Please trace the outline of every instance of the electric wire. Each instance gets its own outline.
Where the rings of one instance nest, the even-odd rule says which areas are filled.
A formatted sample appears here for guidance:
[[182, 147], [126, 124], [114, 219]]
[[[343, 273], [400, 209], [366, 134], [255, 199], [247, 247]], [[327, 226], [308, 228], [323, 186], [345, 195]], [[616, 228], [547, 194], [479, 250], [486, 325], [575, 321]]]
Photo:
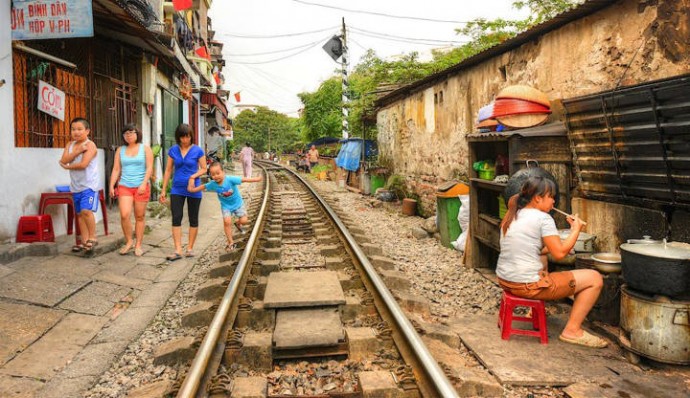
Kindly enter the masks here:
[[341, 7], [326, 5], [325, 4], [313, 3], [301, 0], [291, 0], [294, 2], [299, 3], [304, 5], [320, 7], [332, 9], [353, 13], [365, 14], [378, 16], [390, 18], [403, 19], [415, 20], [431, 22], [446, 23], [461, 24], [465, 24], [470, 23], [466, 21], [448, 20], [435, 19], [420, 17], [395, 15], [371, 11], [350, 9]]
[[221, 33], [220, 36], [227, 36], [236, 38], [251, 39], [268, 39], [286, 37], [291, 37], [323, 32], [327, 31], [331, 31], [340, 27], [338, 26], [334, 26], [325, 28], [311, 31], [303, 32], [282, 34], [270, 35], [244, 35], [232, 33]]
[[389, 39], [395, 41], [404, 41], [413, 43], [418, 44], [426, 44], [422, 42], [440, 44], [458, 44], [467, 43], [467, 40], [443, 40], [439, 39], [417, 38], [408, 37], [400, 36], [377, 32], [372, 31], [355, 27], [356, 26], [349, 25], [347, 30], [366, 36], [378, 38], [383, 39]]
[[264, 52], [254, 53], [229, 53], [227, 52], [223, 54], [232, 57], [252, 56], [267, 55], [281, 53], [291, 51], [313, 45], [321, 42], [321, 40], [309, 43], [308, 43], [293, 47], [285, 49], [268, 51]]
[[290, 58], [305, 52], [313, 48], [317, 45], [324, 42], [327, 39], [323, 39], [313, 44], [312, 45], [294, 53], [278, 58], [270, 60], [252, 62], [236, 61], [228, 60], [227, 63], [246, 65], [251, 65], [264, 64], [269, 63], [276, 62]]
[[248, 72], [250, 72], [260, 77], [271, 84], [283, 90], [288, 93], [292, 94], [295, 90], [290, 89], [277, 82], [264, 72], [257, 68], [251, 67], [244, 65], [236, 65], [239, 67], [243, 68]]

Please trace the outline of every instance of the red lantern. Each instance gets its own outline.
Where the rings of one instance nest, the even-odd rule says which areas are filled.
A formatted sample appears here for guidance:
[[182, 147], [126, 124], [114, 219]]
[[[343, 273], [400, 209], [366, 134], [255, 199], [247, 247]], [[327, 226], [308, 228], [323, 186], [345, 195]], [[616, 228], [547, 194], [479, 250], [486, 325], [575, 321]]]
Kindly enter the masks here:
[[234, 97], [237, 103], [238, 102], [239, 104], [240, 100], [240, 92], [236, 92], [235, 94], [234, 92]]

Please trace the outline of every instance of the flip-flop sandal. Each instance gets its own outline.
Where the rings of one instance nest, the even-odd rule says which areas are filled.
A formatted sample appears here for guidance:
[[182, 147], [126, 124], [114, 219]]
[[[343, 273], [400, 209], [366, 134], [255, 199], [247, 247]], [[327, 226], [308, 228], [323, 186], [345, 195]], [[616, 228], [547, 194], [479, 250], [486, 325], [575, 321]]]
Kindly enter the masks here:
[[79, 244], [77, 245], [73, 245], [71, 249], [71, 252], [76, 253], [83, 251], [85, 248], [83, 244]]
[[140, 257], [144, 254], [142, 253], [144, 253], [142, 248], [135, 248], [134, 252], [135, 256]]
[[191, 250], [187, 250], [185, 254], [185, 257], [194, 257], [195, 255], [193, 251]]
[[126, 246], [122, 248], [119, 252], [119, 255], [124, 255], [122, 256], [129, 254], [132, 248], [131, 243], [130, 246]]
[[231, 244], [230, 246], [230, 244], [226, 245], [226, 248], [225, 248], [227, 252], [234, 252], [237, 248], [237, 244], [235, 243]]
[[178, 260], [182, 258], [182, 257], [180, 254], [176, 253], [172, 254], [174, 255], [170, 255], [166, 257], [166, 260], [170, 262], [173, 262]]
[[86, 244], [84, 245], [84, 249], [85, 253], [92, 253], [95, 248], [98, 244], [98, 241], [94, 240], [87, 240]]

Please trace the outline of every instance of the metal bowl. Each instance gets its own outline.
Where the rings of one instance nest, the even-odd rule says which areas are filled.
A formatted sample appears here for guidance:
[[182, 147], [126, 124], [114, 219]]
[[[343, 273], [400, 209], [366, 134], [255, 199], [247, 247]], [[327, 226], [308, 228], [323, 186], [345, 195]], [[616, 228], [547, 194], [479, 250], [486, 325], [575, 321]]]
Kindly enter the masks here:
[[621, 255], [617, 253], [607, 252], [603, 253], [596, 253], [591, 256], [592, 259], [598, 262], [609, 264], [621, 264]]

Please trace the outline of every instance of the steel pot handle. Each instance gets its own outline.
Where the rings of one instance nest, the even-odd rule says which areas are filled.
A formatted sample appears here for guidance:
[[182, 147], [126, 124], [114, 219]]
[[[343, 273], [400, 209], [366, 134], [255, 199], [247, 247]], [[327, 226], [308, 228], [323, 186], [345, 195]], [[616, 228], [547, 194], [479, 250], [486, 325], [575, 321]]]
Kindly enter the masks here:
[[525, 161], [527, 169], [531, 169], [530, 162], [532, 162], [536, 165], [535, 167], [539, 168], [539, 164], [537, 160], [535, 159], [528, 159]]

